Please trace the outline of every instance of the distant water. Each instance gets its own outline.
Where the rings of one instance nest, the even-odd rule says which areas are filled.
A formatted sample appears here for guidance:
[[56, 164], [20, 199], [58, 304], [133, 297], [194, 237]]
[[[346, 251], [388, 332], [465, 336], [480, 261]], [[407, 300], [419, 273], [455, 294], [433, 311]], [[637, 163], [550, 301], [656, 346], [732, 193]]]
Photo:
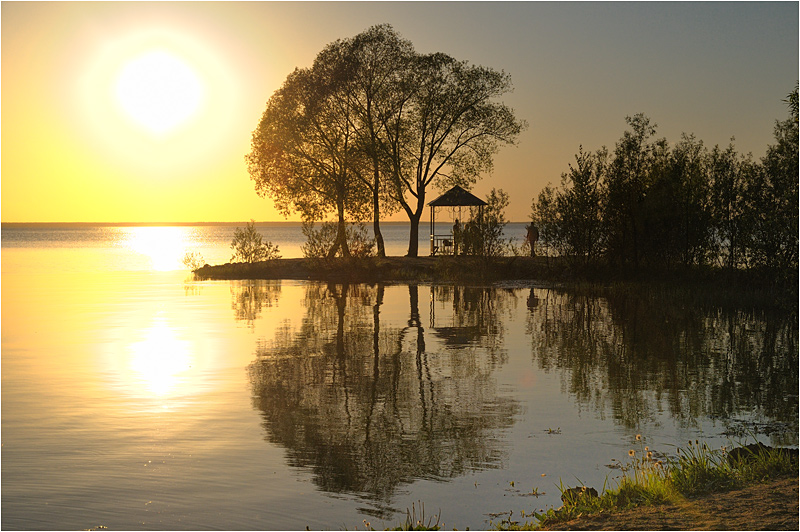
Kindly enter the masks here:
[[[2, 246], [4, 250], [25, 249], [27, 254], [36, 249], [42, 256], [38, 262], [51, 269], [52, 263], [48, 255], [54, 250], [72, 249], [70, 254], [58, 253], [59, 270], [165, 271], [186, 269], [181, 260], [188, 253], [198, 253], [210, 264], [222, 264], [230, 261], [232, 254], [230, 246], [236, 228], [235, 224], [187, 226], [112, 226], [96, 224], [4, 224], [2, 232]], [[264, 240], [277, 245], [282, 258], [295, 258], [304, 256], [301, 248], [306, 241], [300, 223], [287, 222], [257, 223], [256, 226]], [[381, 225], [387, 256], [400, 256], [408, 253], [409, 223], [389, 222]], [[506, 226], [504, 236], [513, 240], [518, 247], [522, 245], [525, 233], [525, 223], [511, 223]], [[419, 255], [424, 256], [430, 253], [430, 224], [425, 222], [420, 224]], [[436, 223], [437, 234], [451, 231], [451, 223]], [[368, 234], [372, 236], [371, 224], [365, 224]]]
[[[427, 519], [439, 514], [444, 529], [485, 529], [504, 517], [560, 505], [557, 485], [582, 482], [599, 488], [618, 477], [630, 450], [642, 453], [645, 445], [665, 460], [689, 440], [700, 439], [717, 448], [750, 434], [772, 445], [798, 445], [798, 330], [796, 317], [737, 303], [701, 300], [692, 294], [621, 294], [600, 299], [540, 285], [455, 286], [430, 284], [344, 285], [294, 281], [194, 281], [179, 261], [187, 251], [200, 252], [209, 263], [228, 262], [234, 226], [168, 227], [2, 227], [2, 529], [235, 529], [281, 530], [382, 528], [401, 525], [407, 509], [424, 504]], [[287, 257], [300, 256], [300, 225], [270, 224], [258, 227]], [[407, 226], [386, 224], [388, 254], [405, 254]], [[507, 234], [524, 234], [521, 224], [508, 227]]]

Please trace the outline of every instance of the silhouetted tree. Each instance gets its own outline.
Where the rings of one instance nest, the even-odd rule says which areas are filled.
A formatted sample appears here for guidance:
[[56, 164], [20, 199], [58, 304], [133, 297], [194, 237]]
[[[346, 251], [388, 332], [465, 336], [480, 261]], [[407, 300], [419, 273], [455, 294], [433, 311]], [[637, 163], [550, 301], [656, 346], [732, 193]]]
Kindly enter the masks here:
[[549, 184], [540, 191], [537, 198], [532, 201], [532, 209], [530, 217], [532, 222], [537, 228], [539, 232], [539, 246], [544, 249], [547, 255], [551, 250], [560, 255], [564, 255], [568, 253], [563, 236], [562, 223], [563, 216], [557, 207], [556, 190]]
[[337, 46], [329, 46], [318, 55], [311, 69], [298, 69], [288, 76], [282, 87], [271, 97], [257, 129], [253, 133], [251, 152], [246, 158], [250, 175], [260, 195], [272, 197], [279, 210], [287, 215], [298, 210], [305, 220], [316, 220], [333, 210], [337, 218], [338, 228], [336, 240], [328, 255], [333, 256], [340, 251], [342, 255], [349, 256], [346, 235], [346, 218], [363, 219], [369, 210], [370, 192], [357, 177], [355, 169], [367, 165], [362, 151], [357, 149], [353, 107], [336, 92], [347, 82], [346, 65]]
[[646, 191], [641, 212], [643, 233], [640, 248], [641, 253], [649, 262], [666, 266], [702, 264], [706, 262], [711, 231], [710, 222], [708, 167], [708, 155], [702, 141], [697, 141], [694, 136], [684, 134], [680, 142], [666, 155], [665, 166], [652, 176], [652, 182]]
[[[750, 203], [753, 236], [752, 251], [756, 264], [774, 270], [797, 269], [798, 263], [798, 119], [796, 102], [797, 98], [797, 88], [789, 98], [790, 115], [785, 121], [776, 121], [774, 132], [776, 143], [767, 147], [767, 152], [761, 163], [761, 171], [756, 173], [747, 193]], [[796, 270], [792, 274], [796, 281]]]
[[645, 196], [657, 173], [663, 170], [666, 165], [667, 145], [664, 139], [651, 141], [657, 129], [644, 114], [639, 113], [625, 119], [631, 129], [625, 132], [616, 145], [613, 160], [610, 165], [607, 184], [608, 194], [604, 219], [607, 227], [608, 251], [611, 259], [616, 262], [639, 264], [642, 242], [646, 238], [642, 219]]
[[375, 236], [378, 256], [385, 256], [385, 247], [380, 228], [381, 215], [397, 211], [399, 205], [388, 197], [387, 167], [382, 146], [385, 142], [386, 136], [383, 130], [387, 117], [395, 113], [398, 107], [403, 105], [405, 97], [404, 85], [415, 56], [411, 42], [401, 38], [388, 23], [372, 27], [346, 42], [350, 68], [350, 82], [347, 88], [351, 95], [357, 119], [360, 144], [369, 162], [368, 172], [360, 176], [371, 192], [372, 198], [373, 232]]
[[442, 53], [418, 56], [404, 75], [394, 112], [384, 119], [385, 148], [393, 181], [392, 192], [411, 222], [408, 256], [418, 256], [419, 222], [425, 207], [427, 191], [432, 184], [443, 183], [465, 185], [475, 182], [481, 173], [491, 170], [493, 157], [500, 144], [513, 144], [527, 123], [516, 119], [511, 108], [494, 100], [511, 90], [510, 76], [506, 73], [456, 60]]
[[727, 268], [732, 269], [745, 265], [748, 235], [746, 185], [751, 180], [756, 169], [751, 157], [738, 154], [732, 143], [723, 151], [716, 145], [709, 155], [709, 176], [712, 196], [710, 201], [713, 233], [712, 250]]
[[605, 201], [605, 178], [608, 168], [608, 151], [604, 148], [595, 153], [584, 153], [581, 146], [576, 157], [576, 166], [571, 165], [568, 173], [562, 174], [561, 189], [556, 195], [555, 204], [561, 219], [560, 227], [563, 243], [561, 247], [567, 255], [574, 256], [586, 265], [595, 259], [603, 248], [605, 239], [602, 224], [602, 211]]
[[403, 208], [411, 221], [408, 255], [418, 255], [418, 228], [428, 186], [444, 181], [463, 184], [475, 181], [481, 173], [492, 169], [492, 158], [500, 143], [513, 144], [525, 124], [515, 119], [512, 110], [495, 99], [512, 89], [508, 74], [461, 62], [441, 53], [420, 55], [387, 24], [373, 27], [351, 39], [335, 41], [320, 52], [311, 69], [296, 70], [270, 99], [258, 128], [254, 131], [251, 153], [247, 156], [248, 168], [260, 196], [271, 196], [284, 215], [297, 209], [306, 220], [315, 220], [332, 211], [338, 216], [339, 234], [329, 256], [340, 250], [349, 255], [345, 235], [345, 217], [360, 220], [371, 214], [379, 255], [386, 254], [380, 229], [380, 215]]

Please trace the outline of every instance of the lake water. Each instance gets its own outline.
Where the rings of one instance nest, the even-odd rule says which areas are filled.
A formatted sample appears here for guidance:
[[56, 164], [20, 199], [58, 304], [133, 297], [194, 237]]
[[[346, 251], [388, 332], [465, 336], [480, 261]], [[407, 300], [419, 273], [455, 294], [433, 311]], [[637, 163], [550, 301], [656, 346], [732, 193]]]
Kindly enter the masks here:
[[[365, 520], [377, 529], [401, 524], [408, 508], [439, 516], [446, 528], [484, 528], [508, 515], [560, 506], [558, 484], [602, 486], [620, 475], [614, 466], [645, 445], [668, 458], [689, 440], [700, 439], [717, 448], [745, 437], [774, 445], [798, 444], [798, 318], [729, 301], [717, 302], [677, 295], [626, 293], [599, 299], [539, 285], [451, 286], [402, 284], [333, 286], [317, 282], [194, 281], [179, 262], [187, 251], [200, 252], [208, 263], [227, 262], [234, 226], [128, 227], [2, 226], [2, 528], [7, 529], [281, 529], [363, 529]], [[302, 238], [297, 224], [261, 225], [265, 238], [278, 244], [285, 257], [298, 256]], [[404, 254], [407, 225], [387, 225], [388, 254]], [[525, 234], [519, 224], [506, 232]]]

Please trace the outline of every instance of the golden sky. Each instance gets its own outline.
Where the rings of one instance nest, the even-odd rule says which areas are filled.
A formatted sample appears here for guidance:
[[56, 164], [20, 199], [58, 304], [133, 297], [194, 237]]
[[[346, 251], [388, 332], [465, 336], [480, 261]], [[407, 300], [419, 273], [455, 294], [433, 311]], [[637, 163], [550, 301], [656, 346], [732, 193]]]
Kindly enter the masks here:
[[495, 160], [495, 171], [473, 189], [480, 196], [497, 186], [512, 194], [507, 217], [519, 222], [527, 219], [532, 199], [548, 181], [557, 184], [582, 143], [586, 151], [613, 145], [625, 129], [624, 116], [643, 112], [659, 125], [659, 135], [677, 143], [682, 132], [694, 133], [708, 145], [725, 144], [735, 135], [738, 150], [763, 156], [775, 120], [787, 116], [783, 99], [798, 79], [798, 3], [653, 4], [649, 3], [436, 3], [108, 2], [2, 2], [2, 222], [161, 222], [283, 220], [268, 200], [257, 197], [243, 160], [267, 99], [295, 67], [307, 67], [326, 43], [357, 34], [373, 24], [390, 23], [421, 52], [438, 51], [511, 73], [516, 91], [505, 99], [530, 126], [516, 147], [502, 148]]

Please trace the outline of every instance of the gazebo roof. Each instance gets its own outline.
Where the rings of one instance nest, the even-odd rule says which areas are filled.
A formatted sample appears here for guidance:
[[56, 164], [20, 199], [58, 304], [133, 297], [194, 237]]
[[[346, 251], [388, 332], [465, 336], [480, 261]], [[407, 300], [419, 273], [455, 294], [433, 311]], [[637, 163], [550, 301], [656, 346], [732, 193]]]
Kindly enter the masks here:
[[437, 198], [428, 203], [429, 206], [438, 207], [465, 206], [485, 206], [487, 203], [459, 186], [455, 186]]

